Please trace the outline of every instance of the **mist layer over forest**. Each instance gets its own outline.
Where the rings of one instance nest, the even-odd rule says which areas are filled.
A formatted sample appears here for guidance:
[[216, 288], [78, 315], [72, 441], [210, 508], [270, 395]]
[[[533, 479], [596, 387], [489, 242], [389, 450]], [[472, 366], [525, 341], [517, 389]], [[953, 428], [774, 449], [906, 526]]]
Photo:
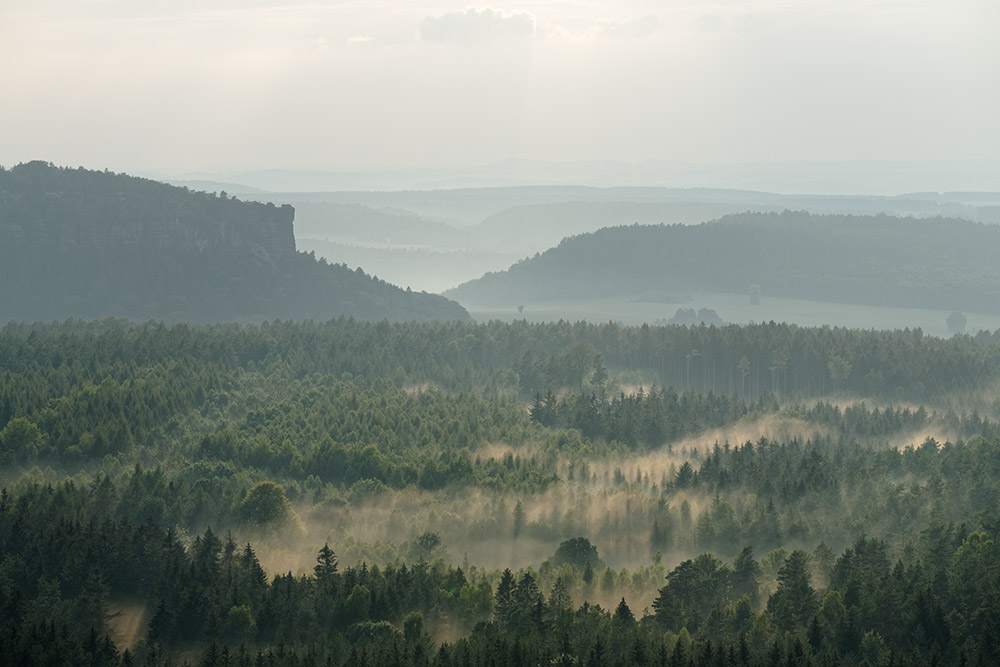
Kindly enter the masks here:
[[[45, 655], [103, 655], [105, 660], [163, 664], [173, 655], [210, 662], [247, 655], [283, 664], [320, 657], [338, 664], [376, 663], [453, 664], [463, 654], [486, 656], [517, 649], [541, 659], [603, 656], [606, 661], [715, 660], [697, 655], [732, 651], [737, 664], [757, 664], [775, 655], [853, 665], [858, 656], [907, 655], [907, 662], [988, 654], [980, 627], [999, 613], [977, 563], [992, 563], [1000, 476], [1000, 333], [939, 339], [913, 331], [877, 332], [771, 325], [713, 327], [355, 322], [342, 319], [321, 324], [281, 322], [203, 327], [104, 320], [46, 325], [9, 324], [0, 330], [0, 452], [5, 476], [0, 521], [3, 554], [4, 651], [31, 661]], [[50, 627], [65, 628], [44, 652], [37, 643]]]

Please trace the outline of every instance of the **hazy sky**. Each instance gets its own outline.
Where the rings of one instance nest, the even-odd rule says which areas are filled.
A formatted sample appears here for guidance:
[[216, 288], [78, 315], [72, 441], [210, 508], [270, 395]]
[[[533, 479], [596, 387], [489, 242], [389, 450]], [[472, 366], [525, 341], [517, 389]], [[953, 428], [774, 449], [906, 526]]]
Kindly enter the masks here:
[[1000, 3], [995, 0], [650, 0], [464, 3], [366, 0], [305, 3], [257, 0], [0, 0], [0, 165], [35, 159], [99, 168], [185, 170], [280, 168], [354, 169], [381, 166], [474, 164], [514, 157], [553, 160], [681, 160], [697, 162], [876, 159], [999, 159], [1000, 149]]

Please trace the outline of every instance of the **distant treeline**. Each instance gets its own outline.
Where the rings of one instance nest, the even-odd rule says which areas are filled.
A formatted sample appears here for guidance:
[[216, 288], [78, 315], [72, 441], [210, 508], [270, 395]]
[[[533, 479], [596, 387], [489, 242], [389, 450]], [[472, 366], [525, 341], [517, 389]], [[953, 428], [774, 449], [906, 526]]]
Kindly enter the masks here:
[[[761, 327], [622, 329], [614, 325], [440, 324], [376, 324], [352, 321], [201, 327], [107, 320], [46, 325], [9, 324], [0, 330], [0, 462], [7, 466], [53, 463], [70, 468], [100, 461], [159, 463], [165, 455], [192, 482], [207, 473], [232, 494], [209, 503], [218, 521], [238, 517], [241, 492], [259, 478], [282, 479], [294, 494], [330, 485], [339, 497], [354, 497], [414, 485], [426, 490], [473, 487], [539, 493], [560, 477], [559, 457], [654, 449], [703, 433], [772, 414], [869, 443], [932, 428], [956, 437], [1000, 437], [994, 405], [984, 403], [988, 420], [970, 412], [967, 402], [957, 414], [905, 408], [836, 407], [828, 403], [782, 405], [773, 392], [757, 392], [756, 398], [664, 386], [614, 392], [612, 374], [645, 371], [643, 347], [683, 341], [680, 348], [725, 334], [720, 350], [747, 345], [747, 337], [793, 334], [801, 340], [784, 348], [789, 365], [821, 340], [846, 357], [863, 345], [876, 359], [896, 354], [899, 381], [920, 392], [894, 394], [935, 399], [960, 390], [970, 392], [992, 379], [996, 347], [989, 337], [940, 340], [903, 333], [877, 335], [840, 330]], [[499, 442], [536, 445], [530, 457], [479, 456], [482, 447]], [[632, 358], [632, 364], [613, 365], [610, 374], [601, 361], [602, 334], [612, 358]], [[650, 481], [663, 487], [671, 480], [657, 477]], [[830, 374], [820, 361], [816, 372]], [[527, 357], [540, 362], [525, 367]], [[840, 380], [850, 390], [849, 376]]]
[[919, 219], [884, 216], [817, 215], [786, 211], [782, 213], [744, 213], [697, 225], [621, 226], [564, 239], [558, 246], [510, 267], [507, 271], [489, 274], [446, 293], [464, 303], [508, 305], [546, 300], [572, 300], [607, 296], [636, 295], [648, 290], [747, 293], [753, 283], [759, 285], [762, 295], [861, 304], [1000, 313], [1000, 270], [993, 259], [1000, 248], [1000, 226], [940, 218]]
[[932, 426], [962, 437], [981, 436], [1000, 439], [1000, 425], [973, 412], [959, 415], [952, 411], [940, 414], [930, 413], [924, 408], [870, 408], [863, 403], [848, 405], [844, 409], [824, 401], [810, 406], [798, 405], [781, 406], [771, 394], [762, 395], [755, 403], [747, 403], [733, 396], [684, 392], [654, 388], [647, 392], [641, 389], [635, 394], [611, 396], [571, 393], [559, 398], [549, 391], [545, 396], [536, 394], [529, 412], [532, 421], [548, 427], [578, 429], [585, 438], [626, 444], [630, 449], [654, 448], [708, 431], [734, 425], [742, 419], [776, 415], [784, 419], [827, 428], [834, 433], [867, 441], [888, 438], [895, 435], [917, 433]]
[[[926, 401], [990, 388], [1000, 377], [1000, 332], [940, 339], [923, 335], [920, 330], [866, 331], [769, 323], [720, 327], [658, 326], [625, 327], [614, 324], [498, 322], [479, 324], [431, 322], [375, 323], [342, 318], [325, 322], [266, 322], [259, 325], [188, 326], [149, 322], [141, 324], [120, 320], [70, 321], [60, 324], [8, 324], [0, 329], [0, 372], [11, 374], [75, 368], [80, 380], [100, 385], [106, 375], [96, 374], [96, 364], [155, 365], [168, 360], [272, 372], [285, 377], [303, 377], [313, 373], [351, 376], [356, 382], [385, 378], [400, 386], [429, 384], [449, 391], [485, 394], [514, 390], [525, 400], [548, 391], [573, 390], [588, 393], [613, 392], [615, 381], [733, 395], [752, 402], [764, 393], [803, 398], [822, 397], [836, 392], [897, 400]], [[11, 401], [24, 401], [31, 391], [11, 392]]]
[[[750, 417], [777, 413], [865, 439], [918, 431], [930, 424], [927, 410], [850, 408], [844, 412], [817, 407], [780, 407], [777, 393], [821, 396], [834, 388], [913, 400], [970, 395], [996, 378], [997, 346], [989, 334], [941, 340], [911, 332], [879, 333], [786, 326], [621, 328], [616, 325], [373, 323], [341, 319], [322, 323], [274, 323], [201, 327], [109, 320], [43, 325], [9, 324], [0, 329], [0, 458], [6, 465], [50, 460], [73, 466], [111, 456], [126, 460], [157, 461], [164, 447], [183, 459], [226, 466], [225, 475], [247, 482], [241, 471], [262, 470], [285, 479], [304, 481], [308, 476], [346, 488], [369, 479], [394, 488], [415, 484], [431, 490], [450, 484], [542, 490], [557, 472], [552, 459], [525, 467], [477, 457], [476, 451], [486, 443], [546, 440], [542, 426], [576, 432], [559, 438], [558, 449], [579, 447], [580, 438], [638, 449], [654, 448]], [[993, 422], [985, 422], [964, 408], [941, 427], [959, 436], [1000, 436]], [[740, 379], [731, 394], [706, 382], [703, 368], [715, 365]], [[628, 394], [613, 389], [622, 373], [662, 380]], [[997, 415], [993, 405], [980, 400], [987, 415]], [[743, 360], [764, 359], [767, 370]], [[738, 360], [731, 369], [715, 360]]]

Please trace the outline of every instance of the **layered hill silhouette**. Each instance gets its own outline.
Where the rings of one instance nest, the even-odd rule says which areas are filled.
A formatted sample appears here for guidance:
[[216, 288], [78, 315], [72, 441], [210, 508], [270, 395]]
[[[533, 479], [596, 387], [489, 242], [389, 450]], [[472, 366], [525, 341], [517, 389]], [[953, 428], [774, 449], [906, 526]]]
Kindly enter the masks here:
[[465, 320], [470, 316], [461, 306], [443, 297], [404, 290], [361, 272], [296, 251], [293, 229], [294, 209], [290, 206], [244, 202], [226, 195], [198, 192], [124, 174], [57, 167], [40, 161], [0, 170], [0, 319], [43, 320], [116, 315], [131, 317], [208, 322], [272, 319], [325, 319], [342, 316], [373, 320]]
[[503, 270], [463, 284], [445, 294], [469, 306], [488, 306], [612, 296], [632, 296], [650, 292], [711, 291], [747, 294], [755, 283], [764, 295], [869, 305], [919, 307], [1000, 314], [1000, 226], [943, 218], [901, 218], [886, 216], [816, 215], [787, 211], [780, 213], [744, 213], [697, 225], [637, 225], [607, 228], [565, 239], [557, 246]]

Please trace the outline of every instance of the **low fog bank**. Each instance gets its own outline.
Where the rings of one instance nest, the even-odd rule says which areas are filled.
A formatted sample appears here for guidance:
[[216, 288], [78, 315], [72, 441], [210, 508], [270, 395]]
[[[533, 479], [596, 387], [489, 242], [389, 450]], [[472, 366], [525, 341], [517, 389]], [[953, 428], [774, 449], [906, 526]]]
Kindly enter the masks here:
[[[477, 303], [473, 300], [460, 300], [477, 322], [525, 320], [534, 323], [565, 321], [616, 322], [629, 326], [668, 324], [680, 309], [713, 310], [724, 323], [742, 325], [773, 321], [807, 327], [833, 326], [853, 329], [898, 330], [920, 328], [926, 336], [951, 337], [956, 333], [948, 328], [948, 319], [952, 311], [945, 310], [902, 307], [882, 307], [763, 295], [759, 304], [751, 304], [746, 294], [690, 291], [677, 293], [684, 303], [664, 303], [653, 300], [641, 301], [633, 297], [600, 297], [578, 300], [539, 300], [525, 299], [502, 306]], [[979, 331], [995, 331], [1000, 328], [1000, 315], [962, 311], [967, 320], [964, 332], [973, 335]]]
[[504, 269], [520, 256], [506, 252], [483, 249], [413, 246], [392, 244], [376, 245], [349, 244], [322, 238], [298, 237], [297, 244], [300, 251], [311, 252], [332, 262], [342, 263], [353, 269], [361, 268], [365, 272], [404, 288], [435, 293], [440, 293], [455, 285], [480, 276], [484, 272]]
[[[560, 481], [542, 492], [496, 492], [486, 489], [427, 491], [412, 487], [334, 504], [294, 501], [298, 522], [289, 529], [239, 532], [239, 541], [252, 540], [262, 563], [270, 573], [310, 574], [318, 547], [327, 542], [335, 549], [343, 567], [439, 560], [461, 567], [472, 576], [486, 576], [495, 584], [499, 571], [525, 569], [537, 572], [546, 587], [562, 576], [574, 600], [613, 606], [624, 595], [635, 610], [649, 605], [663, 583], [664, 575], [683, 561], [710, 550], [730, 562], [749, 544], [764, 566], [763, 592], [774, 590], [778, 568], [790, 549], [841, 551], [866, 531], [876, 530], [887, 537], [896, 554], [904, 551], [913, 535], [937, 520], [961, 520], [958, 505], [925, 509], [926, 517], [904, 526], [898, 516], [878, 511], [882, 496], [902, 487], [918, 494], [934, 494], [936, 480], [901, 471], [797, 491], [793, 497], [779, 487], [762, 494], [737, 483], [729, 489], [715, 485], [684, 486], [685, 465], [696, 474], [711, 469], [720, 456], [744, 448], [776, 447], [808, 457], [843, 455], [847, 451], [893, 451], [905, 456], [961, 440], [958, 433], [932, 414], [924, 428], [871, 439], [848, 445], [829, 427], [798, 418], [793, 410], [761, 417], [744, 419], [728, 428], [707, 430], [695, 437], [654, 450], [590, 456], [558, 455], [555, 462]], [[582, 536], [596, 547], [599, 558], [591, 581], [585, 581], [583, 570], [551, 565], [562, 542]], [[543, 454], [538, 446], [497, 443], [475, 451], [476, 458], [528, 460]], [[845, 397], [837, 406], [844, 411], [860, 404]], [[816, 570], [817, 585], [825, 585], [821, 569]], [[426, 548], [426, 535], [433, 535], [432, 547]]]

